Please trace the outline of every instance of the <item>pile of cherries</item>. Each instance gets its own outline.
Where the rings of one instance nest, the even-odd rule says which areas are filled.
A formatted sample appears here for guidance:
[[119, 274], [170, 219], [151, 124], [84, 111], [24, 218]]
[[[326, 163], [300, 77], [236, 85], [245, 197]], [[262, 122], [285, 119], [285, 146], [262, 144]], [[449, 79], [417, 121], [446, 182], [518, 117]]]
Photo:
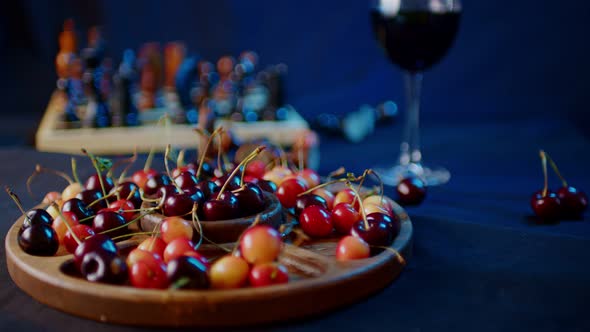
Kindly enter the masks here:
[[[588, 206], [588, 196], [583, 192], [568, 184], [559, 171], [554, 161], [550, 158], [546, 152], [541, 150], [540, 154], [544, 178], [544, 188], [534, 193], [531, 198], [530, 203], [532, 209], [536, 216], [539, 223], [552, 223], [560, 220], [581, 219]], [[556, 192], [549, 189], [548, 181], [547, 166], [548, 161], [556, 174], [561, 181], [562, 185]]]
[[[198, 161], [185, 164], [180, 154], [174, 169], [169, 168], [170, 148], [165, 153], [165, 173], [151, 169], [152, 152], [142, 170], [135, 171], [129, 179], [124, 176], [136, 157], [121, 161], [129, 163], [117, 180], [112, 176], [113, 162], [84, 151], [97, 171], [82, 183], [77, 176], [75, 159], [71, 158], [73, 178], [65, 173], [37, 166], [27, 185], [40, 173], [54, 173], [70, 182], [62, 192], [48, 192], [43, 200], [48, 208], [25, 211], [16, 194], [6, 189], [25, 217], [18, 235], [19, 246], [30, 255], [53, 256], [61, 249], [73, 254], [73, 263], [78, 273], [89, 281], [130, 285], [141, 288], [188, 288], [192, 289], [254, 287], [287, 282], [289, 278], [286, 267], [277, 262], [283, 247], [283, 239], [296, 233], [308, 238], [338, 238], [336, 257], [342, 260], [365, 258], [391, 246], [401, 227], [400, 219], [393, 211], [394, 201], [380, 193], [359, 194], [363, 181], [374, 172], [367, 169], [360, 178], [349, 173], [344, 176], [331, 176], [330, 181], [323, 183], [315, 171], [302, 167], [296, 168], [283, 159], [271, 165], [259, 156], [266, 146], [258, 146], [243, 154], [239, 162], [221, 162], [222, 145], [218, 144], [217, 169], [206, 155], [214, 136], [221, 133], [215, 130], [210, 136]], [[257, 215], [266, 209], [270, 195], [275, 195], [287, 213], [295, 217], [290, 225], [300, 228], [300, 232], [282, 233], [266, 225], [252, 225], [238, 239], [234, 250], [212, 243], [229, 252], [211, 263], [199, 248], [207, 234], [202, 234], [201, 221], [220, 221]], [[132, 233], [132, 225], [146, 215], [160, 213], [160, 221], [154, 230]], [[121, 252], [115, 242], [146, 237], [134, 250]]]

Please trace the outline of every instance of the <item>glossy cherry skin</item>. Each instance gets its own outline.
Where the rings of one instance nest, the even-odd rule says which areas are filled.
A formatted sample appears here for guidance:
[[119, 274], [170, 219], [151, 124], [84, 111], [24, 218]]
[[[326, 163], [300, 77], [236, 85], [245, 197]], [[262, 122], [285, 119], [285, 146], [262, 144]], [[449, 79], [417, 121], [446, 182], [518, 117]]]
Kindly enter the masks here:
[[308, 189], [306, 184], [301, 180], [297, 178], [290, 178], [286, 179], [279, 185], [275, 194], [281, 203], [283, 207], [288, 208], [292, 208], [296, 205], [297, 196], [302, 193]]
[[[237, 189], [240, 188], [240, 180], [241, 172], [238, 172], [229, 180], [230, 182], [226, 188], [226, 190], [230, 190], [232, 191]], [[223, 187], [223, 186], [228, 179], [230, 174], [225, 174], [221, 176], [214, 179], [213, 180], [214, 183], [219, 187]]]
[[[121, 199], [127, 199], [133, 203], [135, 209], [141, 208], [142, 202], [140, 190], [138, 185], [132, 182], [126, 181], [128, 182], [123, 182], [117, 185], [111, 192], [111, 193], [116, 190], [118, 191], [118, 197]], [[133, 195], [130, 196], [131, 192], [134, 192]]]
[[[77, 194], [76, 198], [80, 199], [85, 205], [87, 207], [94, 213], [96, 213], [100, 210], [107, 207], [107, 201], [103, 200], [97, 201], [104, 197], [100, 189], [87, 189]], [[95, 202], [91, 207], [90, 204], [94, 202]]]
[[178, 189], [172, 184], [168, 184], [161, 187], [159, 189], [156, 194], [156, 198], [169, 197], [179, 193]]
[[264, 195], [261, 189], [256, 184], [250, 183], [245, 183], [243, 188], [233, 192], [234, 195], [238, 201], [238, 204], [241, 216], [248, 216], [253, 215], [259, 213], [263, 211], [265, 207], [265, 200]]
[[207, 273], [207, 267], [199, 260], [194, 257], [186, 256], [181, 256], [169, 262], [168, 261], [167, 270], [168, 279], [171, 285], [180, 289], [205, 289], [209, 288], [209, 279]]
[[250, 270], [249, 278], [249, 282], [251, 286], [256, 287], [260, 287], [272, 285], [277, 284], [287, 283], [289, 279], [287, 269], [283, 265], [273, 262], [256, 265]]
[[185, 171], [174, 177], [174, 181], [178, 187], [182, 190], [186, 190], [192, 188], [194, 188], [197, 183], [197, 180], [194, 174], [188, 171]]
[[181, 173], [188, 172], [194, 175], [195, 174], [196, 174], [197, 169], [195, 164], [191, 163], [188, 164], [183, 166], [177, 167], [176, 168], [172, 170], [171, 174], [174, 179], [180, 175]]
[[346, 260], [359, 259], [368, 258], [370, 255], [370, 247], [365, 241], [360, 238], [353, 236], [349, 235], [344, 237], [338, 242], [336, 250], [336, 259], [345, 261]]
[[313, 205], [304, 209], [301, 213], [299, 217], [299, 222], [302, 230], [308, 235], [314, 237], [324, 237], [328, 236], [332, 234], [333, 227], [332, 218], [331, 214], [324, 207]]
[[[87, 180], [84, 186], [86, 190], [98, 190], [102, 191], [102, 188], [99, 179], [98, 174], [92, 174]], [[114, 186], [113, 179], [104, 175], [101, 176], [104, 187], [105, 192], [107, 193], [111, 191]]]
[[297, 197], [295, 205], [295, 214], [298, 215], [303, 211], [306, 207], [314, 205], [320, 206], [326, 209], [328, 209], [327, 203], [325, 199], [323, 197], [313, 194], [309, 193], [309, 194], [302, 195]]
[[80, 268], [80, 272], [88, 281], [113, 284], [122, 284], [128, 279], [128, 269], [124, 259], [110, 252], [102, 250], [97, 250], [86, 253], [83, 258]]
[[[153, 253], [144, 254], [139, 256], [143, 256], [134, 262], [129, 262], [130, 270], [129, 278], [131, 283], [134, 287], [141, 288], [163, 289], [168, 287], [168, 278], [166, 272], [166, 265], [158, 255]], [[137, 251], [135, 250], [131, 252]]]
[[[561, 215], [561, 203], [557, 195], [557, 194], [550, 192], [545, 196], [541, 196], [532, 203], [532, 207], [533, 211], [538, 218], [539, 222], [553, 222], [559, 219]], [[535, 197], [536, 195], [532, 196]]]
[[210, 198], [213, 192], [219, 191], [220, 187], [212, 181], [208, 180], [204, 180], [197, 183], [196, 188], [200, 189], [202, 192], [206, 200]]
[[[124, 217], [120, 214], [115, 212], [106, 210], [103, 210], [94, 217], [92, 226], [96, 233], [104, 232], [121, 226], [126, 224], [127, 222]], [[124, 235], [128, 233], [128, 227], [123, 227], [116, 230], [105, 233], [112, 238]]]
[[566, 218], [581, 218], [588, 206], [588, 198], [586, 194], [582, 191], [580, 191], [574, 187], [570, 186], [560, 188], [557, 192], [557, 195], [559, 199], [561, 204], [562, 216]]
[[397, 186], [396, 190], [398, 197], [398, 202], [403, 205], [416, 205], [421, 203], [425, 199], [426, 195], [426, 186], [424, 182], [418, 178], [413, 177], [411, 178], [406, 178], [400, 181]]
[[155, 195], [158, 191], [160, 187], [173, 183], [172, 182], [168, 175], [161, 173], [156, 174], [156, 175], [149, 177], [145, 184], [144, 188], [144, 192], [146, 196], [151, 196]]
[[336, 231], [341, 234], [349, 234], [351, 230], [353, 225], [360, 220], [362, 220], [362, 215], [348, 203], [339, 203], [333, 208], [332, 213], [332, 219], [333, 225]]
[[72, 232], [71, 233], [69, 229], [66, 233], [63, 242], [67, 251], [73, 254], [78, 246], [78, 244], [72, 233], [73, 232], [77, 237], [80, 241], [84, 241], [88, 237], [95, 235], [94, 230], [90, 227], [86, 225], [78, 224], [71, 227]]
[[135, 208], [134, 204], [130, 201], [125, 199], [119, 199], [109, 204], [108, 208], [111, 210], [120, 214], [124, 217], [126, 221], [130, 221], [133, 220], [133, 219], [136, 214], [136, 212], [130, 210], [134, 210]]
[[100, 250], [109, 252], [113, 254], [117, 254], [118, 250], [114, 242], [107, 235], [101, 234], [97, 234], [90, 237], [80, 243], [77, 247], [74, 253], [74, 262], [78, 269], [80, 268], [84, 255], [90, 252]]
[[22, 227], [25, 228], [37, 224], [46, 224], [51, 226], [53, 222], [53, 218], [46, 210], [42, 209], [31, 209], [26, 212], [26, 217], [24, 220]]
[[88, 209], [84, 203], [80, 199], [72, 198], [71, 200], [65, 201], [61, 208], [62, 212], [71, 212], [76, 215], [76, 216], [81, 223], [84, 224], [90, 225], [93, 221], [89, 218], [95, 214], [91, 211], [93, 210]]
[[261, 160], [254, 160], [250, 162], [246, 165], [245, 171], [245, 175], [250, 176], [257, 179], [262, 179], [266, 171], [266, 164]]
[[202, 209], [202, 214], [203, 220], [209, 221], [233, 219], [239, 217], [239, 210], [238, 201], [234, 194], [228, 191], [223, 194], [224, 196], [219, 199], [212, 198], [205, 202]]
[[143, 242], [139, 244], [137, 248], [140, 249], [144, 250], [157, 254], [161, 257], [165, 256], [164, 255], [164, 251], [166, 247], [166, 243], [162, 238], [158, 237], [151, 236], [143, 241]]
[[191, 216], [191, 212], [195, 203], [189, 194], [182, 192], [184, 193], [177, 193], [166, 197], [164, 204], [162, 208], [162, 211], [165, 216], [180, 216], [190, 220]]
[[33, 224], [25, 228], [21, 228], [17, 236], [17, 240], [20, 248], [28, 254], [38, 256], [54, 256], [59, 247], [59, 242], [57, 234], [49, 224], [43, 223]]
[[260, 264], [274, 261], [279, 255], [282, 249], [283, 245], [280, 233], [272, 227], [265, 225], [257, 225], [247, 229], [241, 237], [239, 245], [240, 252], [245, 261], [251, 264]]
[[[394, 235], [391, 226], [386, 222], [382, 220], [372, 219], [374, 220], [367, 220], [369, 228], [367, 229], [363, 220], [357, 221], [353, 226], [351, 230], [351, 235], [358, 237], [362, 239], [371, 246], [384, 246], [386, 247], [391, 245], [394, 239]], [[378, 249], [373, 251], [379, 251]]]
[[277, 186], [274, 182], [267, 180], [261, 179], [263, 180], [259, 180], [256, 184], [264, 191], [271, 193], [275, 193], [278, 187]]
[[209, 270], [209, 275], [211, 287], [215, 289], [230, 289], [242, 287], [246, 282], [248, 278], [250, 268], [248, 264], [244, 259], [228, 254], [215, 261]]
[[147, 171], [142, 169], [135, 172], [132, 176], [132, 182], [133, 182], [138, 186], [143, 189], [144, 189], [147, 182], [149, 178], [154, 176], [158, 174], [158, 172], [152, 169], [148, 169]]
[[390, 227], [392, 234], [394, 238], [398, 235], [401, 229], [401, 222], [397, 215], [392, 215], [381, 213], [375, 212], [377, 213], [371, 213], [367, 215], [367, 219], [370, 225], [373, 222], [385, 222]]
[[[200, 171], [199, 180], [205, 179], [209, 179], [213, 177], [214, 177], [214, 169], [213, 165], [209, 162], [208, 161], [204, 161]], [[199, 163], [198, 161], [190, 163], [186, 165], [192, 167], [194, 167], [196, 171], [199, 167]]]

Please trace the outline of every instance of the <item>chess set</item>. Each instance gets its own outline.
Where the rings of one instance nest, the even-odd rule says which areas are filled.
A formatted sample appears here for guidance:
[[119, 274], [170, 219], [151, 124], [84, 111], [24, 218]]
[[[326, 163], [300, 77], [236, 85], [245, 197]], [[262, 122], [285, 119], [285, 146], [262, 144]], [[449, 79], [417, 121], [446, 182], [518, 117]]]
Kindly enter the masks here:
[[73, 20], [67, 20], [59, 37], [60, 50], [56, 57], [57, 87], [51, 98], [36, 135], [36, 148], [41, 151], [79, 154], [81, 145], [98, 154], [123, 154], [135, 151], [146, 152], [152, 149], [163, 151], [169, 143], [178, 149], [196, 147], [201, 138], [194, 129], [211, 131], [220, 126], [229, 131], [239, 141], [267, 140], [288, 149], [298, 141], [311, 142], [309, 148], [315, 148], [318, 142], [316, 134], [310, 130], [308, 123], [285, 100], [284, 82], [287, 71], [287, 65], [279, 64], [260, 69], [257, 54], [252, 51], [244, 51], [237, 57], [223, 56], [214, 63], [188, 53], [185, 44], [177, 41], [166, 43], [163, 47], [157, 42], [144, 43], [137, 52], [127, 48], [118, 67], [107, 54], [105, 38], [97, 26], [88, 31], [87, 46], [80, 49]]

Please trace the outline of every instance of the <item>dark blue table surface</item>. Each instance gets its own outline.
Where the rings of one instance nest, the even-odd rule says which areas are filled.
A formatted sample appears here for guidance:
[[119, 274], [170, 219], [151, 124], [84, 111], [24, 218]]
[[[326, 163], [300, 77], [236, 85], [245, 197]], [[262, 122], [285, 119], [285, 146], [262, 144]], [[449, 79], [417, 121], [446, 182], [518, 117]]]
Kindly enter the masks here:
[[[590, 50], [587, 41], [590, 7], [586, 1], [552, 1], [524, 0], [510, 3], [505, 1], [464, 1], [464, 11], [455, 46], [441, 63], [426, 74], [423, 96], [423, 153], [426, 161], [447, 166], [453, 174], [449, 184], [429, 189], [425, 203], [408, 209], [415, 228], [414, 254], [402, 275], [384, 290], [355, 305], [303, 322], [282, 323], [253, 329], [285, 330], [498, 331], [590, 331], [587, 307], [590, 302], [590, 217], [543, 227], [531, 223], [530, 194], [543, 186], [538, 150], [542, 148], [551, 154], [570, 183], [590, 192], [590, 125], [587, 102]], [[38, 153], [28, 144], [55, 83], [53, 61], [57, 48], [56, 37], [64, 18], [75, 17], [81, 30], [93, 24], [103, 24], [111, 52], [117, 60], [125, 47], [137, 47], [144, 41], [186, 40], [191, 54], [198, 53], [210, 60], [247, 49], [259, 51], [263, 65], [284, 62], [289, 65], [287, 84], [289, 102], [308, 118], [321, 112], [344, 113], [357, 109], [363, 103], [374, 105], [389, 98], [401, 104], [403, 94], [400, 72], [392, 68], [375, 45], [370, 29], [365, 1], [221, 1], [209, 2], [103, 1], [78, 2], [63, 0], [49, 2], [21, 0], [3, 4], [0, 13], [0, 114], [0, 183], [25, 194], [25, 181], [37, 162], [57, 169], [69, 168], [69, 155]], [[6, 271], [4, 249], [0, 249], [0, 330], [30, 331], [129, 331], [142, 329], [108, 325], [73, 317], [38, 303], [15, 287]], [[321, 174], [325, 174], [341, 165], [356, 173], [375, 165], [395, 162], [402, 127], [399, 121], [391, 127], [382, 127], [360, 144], [350, 144], [338, 137], [321, 136]], [[1, 217], [0, 232], [3, 236], [20, 213], [6, 197], [0, 200]], [[48, 178], [40, 178], [36, 185], [40, 193], [64, 184]], [[26, 207], [36, 202], [23, 194]], [[90, 165], [82, 164], [82, 172], [90, 173]], [[559, 185], [553, 176], [552, 186]]]

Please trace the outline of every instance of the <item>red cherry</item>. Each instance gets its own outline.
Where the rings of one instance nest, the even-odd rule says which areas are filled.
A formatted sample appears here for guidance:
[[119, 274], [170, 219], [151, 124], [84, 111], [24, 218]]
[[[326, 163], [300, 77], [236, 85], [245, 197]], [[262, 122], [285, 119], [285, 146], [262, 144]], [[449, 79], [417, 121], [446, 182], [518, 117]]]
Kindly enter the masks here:
[[165, 243], [169, 243], [178, 238], [183, 238], [189, 240], [191, 240], [193, 236], [193, 228], [192, 224], [188, 221], [176, 216], [171, 217], [166, 217], [162, 222], [161, 227], [160, 234]]
[[[92, 174], [87, 180], [85, 184], [85, 189], [88, 190], [100, 190], [102, 193], [102, 189], [101, 184], [99, 180], [98, 174]], [[104, 175], [101, 175], [102, 183], [104, 187], [105, 192], [110, 192], [114, 186], [113, 179]]]
[[276, 193], [275, 193], [281, 204], [286, 208], [292, 208], [296, 205], [297, 196], [302, 193], [308, 189], [305, 183], [301, 180], [297, 178], [290, 178], [283, 181], [278, 187]]
[[53, 221], [52, 226], [57, 236], [59, 243], [62, 244], [64, 243], [64, 239], [68, 230], [68, 228], [64, 221], [64, 217], [70, 227], [72, 227], [79, 224], [77, 215], [72, 212], [62, 212], [62, 214], [57, 216]]
[[266, 171], [266, 165], [263, 161], [259, 160], [254, 160], [250, 162], [246, 165], [245, 171], [245, 175], [257, 179], [261, 179], [263, 178]]
[[134, 204], [132, 202], [125, 199], [120, 199], [118, 200], [113, 202], [109, 204], [108, 208], [113, 211], [119, 213], [124, 217], [126, 221], [132, 221], [136, 213], [132, 211], [128, 211], [130, 210], [134, 210], [135, 208]]
[[320, 206], [313, 205], [304, 209], [300, 215], [299, 220], [302, 230], [308, 235], [314, 237], [324, 237], [329, 236], [332, 232], [333, 226], [332, 217], [330, 213], [324, 208]]
[[414, 177], [410, 178], [405, 178], [399, 182], [396, 188], [399, 203], [403, 205], [416, 205], [421, 203], [424, 199], [426, 195], [426, 185], [421, 179]]
[[557, 191], [557, 195], [559, 199], [561, 204], [562, 216], [566, 218], [581, 218], [588, 206], [588, 198], [586, 194], [582, 191], [580, 191], [574, 187], [570, 186], [566, 186], [561, 188]]
[[[87, 238], [96, 234], [91, 227], [82, 224], [78, 224], [71, 227], [72, 232], [76, 235], [79, 240], [83, 241]], [[70, 231], [68, 230], [65, 235], [63, 242], [67, 251], [70, 253], [74, 253], [77, 247], [78, 247], [78, 243]]]
[[345, 188], [337, 193], [334, 198], [333, 206], [336, 206], [341, 203], [345, 203], [352, 204], [353, 200], [356, 203], [352, 206], [357, 210], [359, 210], [360, 206], [360, 204], [359, 199], [354, 200], [356, 196], [354, 191], [353, 190], [349, 188]]
[[136, 249], [130, 253], [130, 257], [134, 253], [131, 259], [128, 257], [127, 262], [130, 267], [129, 278], [132, 285], [139, 288], [148, 288], [163, 289], [168, 287], [168, 279], [166, 271], [166, 266], [159, 256], [149, 252]]
[[157, 254], [161, 257], [163, 257], [165, 248], [167, 244], [159, 237], [153, 237], [153, 236], [146, 239], [141, 243], [139, 245], [137, 248]]
[[149, 178], [158, 174], [158, 172], [152, 169], [148, 169], [147, 171], [141, 170], [136, 171], [132, 176], [132, 180], [139, 188], [144, 189], [147, 182]]
[[174, 259], [179, 257], [185, 255], [185, 253], [190, 251], [194, 251], [194, 244], [189, 240], [185, 238], [178, 238], [168, 243], [165, 249], [163, 258], [165, 263], [167, 263]]
[[249, 282], [252, 287], [257, 287], [270, 286], [268, 285], [287, 283], [289, 279], [288, 272], [286, 268], [282, 265], [274, 262], [268, 262], [270, 263], [265, 263], [254, 266], [250, 271], [249, 278]]
[[332, 219], [333, 225], [336, 231], [341, 234], [349, 234], [352, 227], [355, 223], [362, 219], [361, 214], [348, 203], [340, 203], [334, 207], [332, 211]]
[[257, 264], [274, 261], [280, 253], [283, 244], [279, 232], [273, 228], [265, 225], [257, 225], [246, 230], [242, 236], [240, 242], [240, 251], [242, 256], [248, 263]]
[[336, 251], [336, 258], [339, 260], [347, 260], [368, 258], [370, 255], [370, 248], [368, 244], [363, 240], [359, 238], [354, 236], [349, 235], [342, 238], [338, 243]]
[[313, 191], [312, 190], [312, 194], [319, 195], [317, 196], [323, 197], [326, 202], [328, 210], [332, 210], [334, 206], [334, 203], [335, 195], [331, 192], [324, 188], [319, 188]]
[[[559, 219], [561, 215], [561, 203], [557, 195], [551, 192], [544, 196], [537, 197], [539, 198], [533, 201], [532, 205], [532, 209], [539, 219], [537, 219], [541, 222], [553, 222]], [[532, 196], [536, 198], [536, 195]]]

